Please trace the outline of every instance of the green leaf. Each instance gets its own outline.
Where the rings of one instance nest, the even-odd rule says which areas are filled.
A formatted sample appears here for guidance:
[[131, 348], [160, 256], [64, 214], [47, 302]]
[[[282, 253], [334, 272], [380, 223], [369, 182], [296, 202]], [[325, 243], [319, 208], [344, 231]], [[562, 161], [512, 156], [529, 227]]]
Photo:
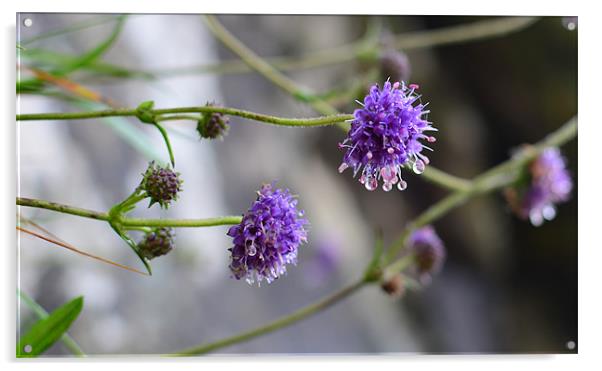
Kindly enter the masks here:
[[127, 16], [121, 16], [118, 20], [112, 32], [106, 40], [65, 66], [54, 73], [60, 75], [65, 75], [89, 64], [93, 62], [97, 59], [109, 49], [117, 39], [123, 27], [126, 17]]
[[26, 39], [21, 39], [21, 45], [25, 45], [33, 43], [37, 41], [43, 40], [71, 33], [104, 24], [109, 22], [113, 22], [121, 16], [116, 17], [113, 15], [101, 15], [103, 16], [92, 17], [85, 20], [81, 22], [76, 23], [72, 23], [67, 27], [46, 32], [36, 36]]
[[[30, 65], [42, 69], [51, 71], [59, 69], [65, 65], [75, 64], [79, 56], [42, 49], [28, 49], [21, 52], [20, 57]], [[155, 77], [152, 73], [133, 70], [120, 66], [104, 62], [100, 60], [95, 60], [83, 66], [78, 70], [84, 70], [93, 75], [124, 78], [135, 78], [154, 79]]]
[[378, 230], [375, 234], [375, 246], [372, 258], [366, 269], [364, 273], [364, 280], [367, 282], [373, 282], [378, 281], [381, 277], [382, 273], [381, 264], [381, 258], [383, 253], [384, 247], [383, 240], [382, 231]]
[[[21, 300], [40, 320], [48, 318], [49, 315], [44, 308], [39, 305], [36, 301], [21, 290], [17, 289], [17, 293]], [[83, 351], [73, 338], [72, 339], [66, 331], [62, 336], [61, 340], [64, 344], [75, 356], [82, 357], [86, 356]]]
[[65, 304], [54, 311], [46, 318], [36, 322], [26, 334], [21, 337], [17, 345], [16, 353], [18, 357], [36, 357], [44, 352], [57, 341], [61, 338], [78, 316], [82, 309], [83, 305], [83, 297], [80, 296]]
[[[50, 60], [58, 66], [49, 72], [54, 75], [59, 76], [64, 76], [77, 70], [85, 67], [93, 63], [109, 49], [117, 39], [122, 29], [127, 15], [119, 16], [114, 28], [108, 38], [92, 49], [80, 56], [73, 58], [66, 57], [59, 54], [51, 54], [47, 52], [41, 51], [36, 52], [31, 50], [21, 52], [22, 57], [31, 57], [36, 58], [40, 61], [47, 62]], [[17, 93], [33, 92], [37, 92], [41, 90], [44, 82], [38, 81], [40, 86], [34, 85], [33, 81], [24, 86], [17, 82]]]
[[139, 258], [147, 270], [148, 274], [152, 276], [152, 269], [150, 265], [148, 260], [143, 256], [136, 243], [120, 226], [110, 222], [110, 225], [112, 228], [119, 236], [135, 253]]

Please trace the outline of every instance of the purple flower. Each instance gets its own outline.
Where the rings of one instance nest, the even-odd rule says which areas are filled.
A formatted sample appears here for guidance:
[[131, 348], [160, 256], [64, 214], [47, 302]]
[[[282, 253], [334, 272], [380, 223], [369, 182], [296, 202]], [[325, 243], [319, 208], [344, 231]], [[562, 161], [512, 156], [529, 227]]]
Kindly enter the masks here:
[[399, 190], [404, 190], [408, 185], [401, 177], [401, 167], [411, 164], [415, 173], [419, 174], [423, 172], [429, 161], [428, 157], [421, 153], [424, 148], [432, 150], [420, 141], [434, 142], [435, 138], [424, 133], [437, 130], [423, 117], [429, 112], [422, 103], [415, 104], [421, 96], [415, 94], [418, 85], [411, 84], [407, 87], [402, 83], [397, 82], [393, 84], [387, 81], [381, 91], [376, 84], [372, 86], [360, 109], [356, 109], [347, 138], [338, 147], [347, 149], [339, 169], [339, 173], [350, 167], [354, 170], [354, 178], [361, 169], [360, 182], [370, 191], [377, 189], [379, 179], [383, 180], [383, 190], [390, 191], [396, 183]]
[[556, 214], [555, 204], [568, 201], [572, 187], [572, 180], [566, 168], [566, 162], [558, 148], [546, 148], [528, 167], [530, 182], [527, 188], [519, 189], [511, 189], [506, 191], [506, 197], [513, 209], [519, 217], [525, 219], [529, 218], [531, 222], [534, 226], [539, 226], [546, 220], [552, 220]]
[[428, 225], [413, 232], [408, 239], [408, 245], [410, 253], [414, 254], [415, 258], [415, 267], [421, 282], [426, 283], [431, 280], [432, 276], [440, 271], [445, 260], [446, 254], [445, 247], [432, 226]]
[[309, 286], [316, 287], [324, 284], [336, 271], [341, 261], [341, 243], [337, 237], [331, 235], [327, 237], [323, 237], [314, 245], [311, 258], [305, 263], [305, 269], [306, 268], [304, 277]]
[[274, 183], [263, 185], [259, 191], [257, 199], [243, 216], [241, 223], [230, 228], [227, 234], [233, 238], [234, 246], [228, 250], [231, 252], [231, 260], [230, 269], [236, 279], [245, 278], [248, 283], [253, 284], [256, 280], [259, 285], [264, 278], [269, 283], [286, 273], [286, 264], [296, 264], [299, 244], [307, 242], [307, 233], [304, 227], [308, 222], [303, 216], [303, 211], [297, 210], [297, 200], [290, 194], [289, 190], [273, 189]]

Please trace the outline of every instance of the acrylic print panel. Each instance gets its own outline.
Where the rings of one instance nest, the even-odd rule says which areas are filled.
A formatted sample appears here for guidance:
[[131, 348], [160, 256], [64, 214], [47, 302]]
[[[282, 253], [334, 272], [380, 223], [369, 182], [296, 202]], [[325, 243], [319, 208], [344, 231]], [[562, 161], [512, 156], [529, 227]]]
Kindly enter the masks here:
[[84, 355], [324, 354], [482, 353], [577, 353], [577, 18], [557, 17], [362, 16], [41, 14], [17, 14], [17, 91], [19, 240], [17, 353], [18, 357], [74, 357]]

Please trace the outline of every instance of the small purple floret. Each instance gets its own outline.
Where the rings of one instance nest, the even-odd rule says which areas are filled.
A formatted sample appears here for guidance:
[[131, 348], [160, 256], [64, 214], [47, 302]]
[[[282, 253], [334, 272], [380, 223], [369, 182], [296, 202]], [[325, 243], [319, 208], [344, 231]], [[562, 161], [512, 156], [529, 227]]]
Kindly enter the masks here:
[[544, 220], [552, 220], [556, 214], [555, 204], [568, 201], [572, 187], [572, 180], [566, 168], [566, 162], [558, 148], [548, 148], [543, 151], [538, 158], [533, 161], [529, 168], [531, 176], [531, 184], [524, 194], [519, 212], [520, 216], [524, 218], [528, 217], [533, 225], [538, 226], [542, 224]]
[[378, 181], [383, 180], [383, 190], [390, 191], [396, 183], [399, 190], [407, 189], [407, 184], [401, 177], [401, 168], [406, 165], [411, 165], [415, 173], [419, 174], [423, 172], [429, 161], [428, 157], [421, 153], [423, 149], [433, 150], [420, 141], [425, 141], [431, 143], [435, 141], [434, 137], [424, 134], [429, 131], [436, 131], [426, 119], [425, 115], [430, 111], [425, 110], [426, 105], [421, 103], [416, 104], [420, 97], [415, 92], [419, 86], [414, 84], [406, 85], [402, 81], [391, 84], [388, 80], [380, 90], [377, 84], [372, 86], [360, 109], [356, 109], [347, 138], [338, 146], [347, 150], [338, 171], [342, 172], [348, 168], [352, 168], [354, 172], [354, 177], [361, 171], [360, 181], [368, 190], [373, 191], [378, 187]]
[[436, 233], [433, 227], [429, 225], [421, 228], [413, 232], [408, 239], [409, 251], [415, 255], [416, 263], [416, 268], [420, 281], [427, 284], [432, 278], [432, 276], [440, 271], [445, 260], [446, 255], [446, 251], [443, 243]]
[[265, 184], [258, 192], [257, 199], [243, 216], [241, 223], [230, 228], [227, 234], [233, 238], [234, 246], [228, 250], [231, 252], [231, 261], [230, 268], [235, 279], [245, 278], [248, 283], [253, 284], [256, 280], [259, 285], [264, 278], [269, 283], [286, 273], [286, 264], [296, 264], [299, 244], [307, 242], [307, 232], [304, 227], [308, 222], [303, 216], [303, 211], [297, 210], [297, 200], [290, 194], [289, 190], [273, 189], [274, 184]]

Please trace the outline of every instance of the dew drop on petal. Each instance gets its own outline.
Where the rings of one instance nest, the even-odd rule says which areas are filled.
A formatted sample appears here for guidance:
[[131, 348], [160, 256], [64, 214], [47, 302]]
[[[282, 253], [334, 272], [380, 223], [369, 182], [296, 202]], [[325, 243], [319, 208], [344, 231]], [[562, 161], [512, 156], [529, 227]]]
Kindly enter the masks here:
[[534, 210], [529, 214], [529, 218], [532, 224], [532, 225], [537, 227], [542, 225], [543, 221], [543, 217], [540, 211], [538, 210]]
[[247, 247], [247, 255], [250, 256], [255, 256], [257, 254], [257, 250], [255, 246], [253, 245], [249, 245], [251, 246]]
[[365, 175], [361, 175], [360, 179], [359, 177], [359, 181], [361, 184], [365, 184], [366, 179]]
[[542, 213], [543, 217], [547, 220], [549, 221], [552, 220], [556, 216], [556, 212], [555, 208], [551, 205], [547, 205], [543, 208]]
[[387, 192], [389, 192], [392, 188], [392, 183], [385, 182], [382, 187], [383, 190]]
[[418, 160], [415, 161], [413, 165], [413, 171], [417, 174], [422, 174], [425, 170], [426, 165], [425, 165], [423, 161], [418, 159]]
[[377, 178], [371, 177], [367, 179], [365, 183], [365, 188], [370, 191], [374, 191], [377, 188], [378, 184], [378, 183], [376, 179]]
[[403, 180], [401, 178], [397, 185], [398, 190], [402, 191], [406, 189], [407, 187], [407, 182], [406, 182]]

